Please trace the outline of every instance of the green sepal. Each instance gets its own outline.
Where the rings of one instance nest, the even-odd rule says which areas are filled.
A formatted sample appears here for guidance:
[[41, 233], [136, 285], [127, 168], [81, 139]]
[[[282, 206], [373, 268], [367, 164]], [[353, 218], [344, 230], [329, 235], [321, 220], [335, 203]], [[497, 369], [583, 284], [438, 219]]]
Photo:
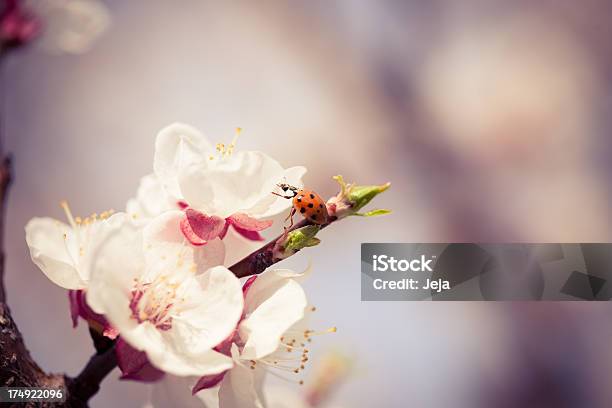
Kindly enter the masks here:
[[381, 185], [359, 186], [351, 186], [348, 190], [348, 200], [352, 205], [352, 210], [356, 212], [365, 206], [375, 197], [379, 194], [385, 191], [390, 187], [390, 183], [386, 183]]
[[353, 215], [357, 216], [368, 217], [380, 216], [388, 214], [389, 214], [393, 211], [386, 209], [377, 209], [362, 213], [354, 213]]

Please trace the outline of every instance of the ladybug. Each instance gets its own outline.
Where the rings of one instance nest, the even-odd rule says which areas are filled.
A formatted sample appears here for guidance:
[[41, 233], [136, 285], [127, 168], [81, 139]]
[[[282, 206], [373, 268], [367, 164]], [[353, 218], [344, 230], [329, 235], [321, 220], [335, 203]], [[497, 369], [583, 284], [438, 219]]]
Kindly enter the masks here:
[[291, 219], [290, 229], [293, 225], [293, 216], [297, 211], [309, 221], [319, 225], [327, 223], [329, 217], [325, 203], [323, 199], [318, 194], [311, 190], [301, 189], [285, 183], [280, 183], [276, 185], [284, 192], [282, 194], [271, 192], [276, 195], [288, 199], [293, 199], [293, 206], [289, 215], [285, 221]]

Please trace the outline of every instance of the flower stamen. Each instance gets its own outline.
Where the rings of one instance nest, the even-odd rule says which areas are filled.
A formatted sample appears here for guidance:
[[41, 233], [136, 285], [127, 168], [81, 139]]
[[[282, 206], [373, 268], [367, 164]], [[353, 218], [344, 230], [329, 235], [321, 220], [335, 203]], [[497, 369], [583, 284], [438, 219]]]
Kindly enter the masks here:
[[[217, 143], [215, 147], [216, 151], [219, 153], [219, 157], [221, 158], [232, 155], [236, 146], [238, 138], [242, 132], [242, 128], [238, 127], [235, 130], [235, 134], [230, 144], [226, 146], [224, 143]], [[214, 155], [210, 155], [208, 160], [213, 160], [216, 158]]]
[[173, 317], [180, 313], [182, 305], [186, 299], [179, 294], [181, 287], [178, 283], [168, 282], [166, 275], [160, 275], [152, 281], [147, 283], [142, 283], [136, 278], [129, 307], [132, 311], [132, 317], [140, 323], [149, 322], [162, 331], [169, 330], [172, 326]]
[[[66, 200], [61, 200], [60, 205], [64, 211], [67, 219], [69, 223], [73, 229], [77, 230], [77, 224], [81, 224], [79, 223], [81, 222], [77, 223], [74, 219], [68, 204]], [[79, 221], [80, 221], [80, 218], [81, 217], [77, 217]]]

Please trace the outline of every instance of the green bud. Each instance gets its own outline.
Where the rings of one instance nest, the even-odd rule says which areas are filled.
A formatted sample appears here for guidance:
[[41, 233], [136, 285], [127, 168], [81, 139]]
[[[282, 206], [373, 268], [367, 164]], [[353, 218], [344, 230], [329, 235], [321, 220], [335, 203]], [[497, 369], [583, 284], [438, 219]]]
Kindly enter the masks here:
[[320, 243], [319, 239], [314, 236], [319, 232], [321, 226], [315, 225], [307, 225], [307, 226], [294, 230], [288, 233], [287, 237], [283, 246], [286, 252], [287, 251], [295, 252], [303, 248], [308, 247], [314, 246]]
[[348, 199], [351, 204], [354, 211], [358, 211], [366, 205], [375, 197], [386, 190], [390, 187], [390, 183], [386, 183], [382, 185], [360, 186], [351, 186], [348, 191]]
[[342, 176], [338, 175], [333, 178], [340, 184], [341, 190], [336, 197], [332, 198], [328, 203], [334, 208], [336, 218], [342, 218], [350, 215], [354, 215], [368, 217], [384, 215], [390, 213], [390, 210], [379, 209], [370, 211], [363, 213], [358, 212], [361, 208], [365, 207], [371, 200], [379, 194], [385, 191], [390, 187], [390, 183], [386, 183], [381, 185], [366, 185], [364, 186], [352, 184], [347, 184], [344, 180]]

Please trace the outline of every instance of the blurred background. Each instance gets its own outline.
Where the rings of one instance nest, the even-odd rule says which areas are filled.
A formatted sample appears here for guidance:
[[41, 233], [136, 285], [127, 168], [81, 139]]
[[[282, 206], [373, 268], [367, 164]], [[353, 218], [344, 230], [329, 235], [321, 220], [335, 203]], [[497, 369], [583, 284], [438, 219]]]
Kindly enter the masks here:
[[[305, 183], [325, 197], [337, 192], [331, 176], [338, 174], [363, 184], [390, 181], [393, 187], [376, 201], [377, 206], [394, 210], [389, 217], [349, 220], [321, 233], [323, 244], [285, 262], [285, 267], [304, 268], [310, 259], [315, 269], [306, 291], [317, 310], [313, 322], [321, 328], [336, 325], [339, 332], [316, 340], [313, 359], [335, 348], [351, 360], [350, 374], [324, 402], [337, 407], [612, 407], [612, 326], [607, 303], [504, 303], [360, 302], [360, 242], [611, 242], [612, 90], [612, 3], [605, 1], [369, 1], [247, 2], [92, 0], [94, 13], [56, 13], [49, 0], [28, 2], [46, 18], [40, 40], [3, 60], [0, 86], [3, 102], [4, 149], [14, 154], [15, 174], [9, 202], [6, 235], [8, 301], [33, 357], [47, 370], [77, 374], [93, 351], [85, 325], [71, 329], [66, 292], [48, 281], [29, 259], [23, 226], [33, 216], [63, 217], [58, 202], [67, 198], [74, 212], [85, 215], [111, 208], [121, 209], [135, 192], [140, 177], [152, 171], [153, 141], [159, 128], [179, 120], [200, 128], [213, 142], [230, 140], [237, 125], [244, 129], [238, 148], [263, 150], [286, 166], [302, 164], [308, 168]], [[118, 380], [114, 371], [92, 402], [92, 407], [141, 406], [147, 399], [148, 386]]]

